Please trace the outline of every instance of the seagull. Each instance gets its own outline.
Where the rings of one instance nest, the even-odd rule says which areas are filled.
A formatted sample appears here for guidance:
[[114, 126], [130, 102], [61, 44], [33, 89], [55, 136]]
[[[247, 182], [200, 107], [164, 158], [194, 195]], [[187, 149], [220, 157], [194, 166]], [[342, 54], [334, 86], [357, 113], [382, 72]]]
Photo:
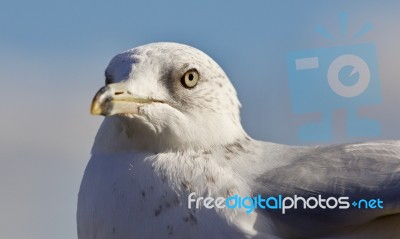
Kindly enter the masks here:
[[[78, 196], [77, 227], [79, 239], [181, 238], [189, 239], [212, 238], [364, 238], [400, 238], [400, 141], [377, 141], [339, 145], [291, 146], [256, 140], [250, 137], [242, 127], [240, 119], [240, 104], [235, 89], [226, 74], [213, 59], [198, 49], [183, 44], [162, 42], [143, 45], [117, 55], [110, 62], [105, 72], [105, 85], [95, 95], [91, 107], [91, 114], [105, 116], [96, 136], [89, 161], [84, 173]], [[271, 196], [294, 197], [347, 197], [351, 200], [378, 199], [384, 204], [382, 208], [351, 207], [346, 209], [300, 208], [287, 210], [284, 214], [279, 210], [257, 208], [250, 213], [243, 207], [206, 207], [205, 201], [194, 204], [188, 199], [213, 198], [221, 197], [226, 200], [234, 195], [254, 197], [258, 195], [266, 198]]]

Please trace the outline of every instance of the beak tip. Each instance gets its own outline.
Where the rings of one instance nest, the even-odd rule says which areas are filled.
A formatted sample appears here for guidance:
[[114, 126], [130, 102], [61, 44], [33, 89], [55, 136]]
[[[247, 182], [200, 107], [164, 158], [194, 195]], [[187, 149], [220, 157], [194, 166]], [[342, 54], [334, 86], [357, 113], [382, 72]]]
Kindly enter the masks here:
[[100, 115], [102, 114], [102, 110], [100, 105], [98, 104], [99, 103], [93, 102], [90, 108], [90, 114], [93, 115]]

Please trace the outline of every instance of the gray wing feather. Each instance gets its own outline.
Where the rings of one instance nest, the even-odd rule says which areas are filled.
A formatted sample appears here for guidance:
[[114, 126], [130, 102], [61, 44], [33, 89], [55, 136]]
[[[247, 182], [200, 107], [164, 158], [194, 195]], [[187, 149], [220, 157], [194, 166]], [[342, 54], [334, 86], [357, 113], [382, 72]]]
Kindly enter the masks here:
[[379, 198], [384, 202], [384, 209], [367, 209], [363, 210], [351, 208], [347, 210], [291, 210], [288, 214], [284, 215], [277, 211], [261, 211], [262, 214], [268, 213], [269, 217], [276, 221], [277, 227], [284, 230], [291, 235], [315, 235], [327, 233], [334, 231], [337, 233], [349, 230], [355, 231], [361, 225], [365, 225], [385, 216], [395, 215], [399, 226], [400, 222], [400, 141], [377, 141], [371, 142], [330, 146], [287, 148], [284, 153], [270, 160], [288, 161], [288, 163], [268, 170], [257, 177], [254, 183], [254, 193], [267, 196], [276, 195], [296, 195], [306, 197], [315, 196], [320, 194], [325, 198], [332, 196], [348, 196], [351, 200]]

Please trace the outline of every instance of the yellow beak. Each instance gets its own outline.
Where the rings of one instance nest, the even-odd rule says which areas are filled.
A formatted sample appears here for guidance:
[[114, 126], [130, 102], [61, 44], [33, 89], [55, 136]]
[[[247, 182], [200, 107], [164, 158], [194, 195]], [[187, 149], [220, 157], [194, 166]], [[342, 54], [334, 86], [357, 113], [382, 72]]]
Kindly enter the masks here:
[[[101, 88], [95, 95], [91, 105], [90, 111], [92, 115], [98, 115], [109, 116], [117, 114], [138, 114], [138, 107], [144, 104], [155, 102], [154, 100], [150, 99], [136, 98], [127, 90], [125, 84], [121, 82], [122, 83], [116, 83], [110, 84]], [[160, 101], [155, 101], [157, 102], [162, 102]]]

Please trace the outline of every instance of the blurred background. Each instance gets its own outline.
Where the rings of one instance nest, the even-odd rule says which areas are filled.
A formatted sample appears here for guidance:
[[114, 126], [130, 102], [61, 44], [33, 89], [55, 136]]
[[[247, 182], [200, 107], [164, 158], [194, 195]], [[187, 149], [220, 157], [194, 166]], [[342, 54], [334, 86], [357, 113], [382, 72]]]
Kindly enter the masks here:
[[[0, 134], [0, 238], [29, 238], [33, 239], [54, 238], [76, 238], [76, 204], [80, 181], [89, 158], [92, 143], [102, 118], [89, 115], [89, 106], [93, 96], [104, 83], [104, 69], [115, 54], [130, 48], [151, 42], [170, 41], [188, 44], [205, 51], [220, 64], [236, 87], [242, 106], [242, 122], [249, 134], [256, 139], [288, 144], [338, 143], [363, 140], [386, 139], [399, 139], [400, 65], [400, 1], [288, 1], [197, 1], [64, 1], [46, 0], [40, 1], [2, 0], [0, 6], [0, 77], [1, 81], [0, 108], [1, 115]], [[308, 106], [306, 102], [322, 102], [326, 94], [306, 80], [312, 90], [313, 98], [306, 100], [300, 113], [296, 111], [296, 105], [302, 98], [302, 88], [297, 86], [296, 79], [305, 80], [293, 67], [292, 62], [301, 51], [318, 54], [314, 49], [338, 49], [364, 43], [372, 44], [376, 50], [372, 55], [371, 78], [371, 90], [375, 92], [376, 100], [361, 100], [354, 106], [351, 100], [340, 108], [328, 104], [323, 114]], [[349, 130], [348, 108], [355, 109], [360, 116], [375, 119], [374, 134], [368, 134], [368, 127], [364, 128], [365, 135], [352, 135]], [[315, 137], [313, 142], [299, 134], [300, 128], [309, 123], [317, 122], [328, 119], [325, 130], [331, 128], [330, 137]], [[310, 80], [327, 82], [322, 67], [319, 73]], [[358, 38], [353, 37], [365, 27], [365, 32]], [[319, 133], [311, 130], [310, 134]]]

